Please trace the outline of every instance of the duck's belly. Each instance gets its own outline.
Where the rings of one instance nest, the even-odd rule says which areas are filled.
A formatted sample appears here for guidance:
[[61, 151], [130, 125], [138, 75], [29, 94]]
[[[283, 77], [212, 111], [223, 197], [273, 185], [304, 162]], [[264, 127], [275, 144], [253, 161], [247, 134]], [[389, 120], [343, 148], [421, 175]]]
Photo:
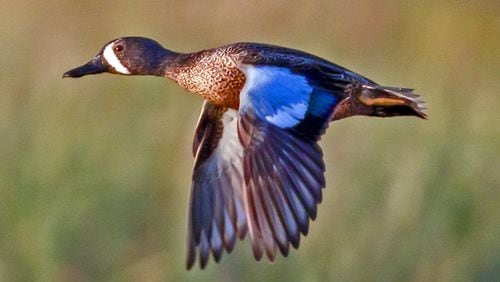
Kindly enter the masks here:
[[200, 95], [214, 104], [229, 107], [237, 110], [239, 106], [239, 95], [245, 81], [245, 76], [237, 67], [236, 63], [231, 57], [219, 54], [214, 54], [211, 56], [207, 56], [197, 62], [177, 75], [177, 82], [183, 87], [189, 91]]

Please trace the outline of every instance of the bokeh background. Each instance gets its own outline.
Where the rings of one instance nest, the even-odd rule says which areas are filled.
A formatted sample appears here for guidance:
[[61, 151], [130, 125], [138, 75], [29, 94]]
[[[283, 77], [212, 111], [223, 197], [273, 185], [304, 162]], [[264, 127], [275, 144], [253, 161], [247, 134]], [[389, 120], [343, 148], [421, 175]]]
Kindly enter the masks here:
[[[140, 4], [118, 1], [0, 1], [0, 281], [174, 281], [183, 280], [380, 281], [491, 281], [500, 279], [500, 8], [499, 1], [286, 1], [144, 1]], [[233, 254], [224, 256], [220, 265], [210, 264], [206, 270], [185, 271], [186, 214], [192, 161], [191, 142], [202, 99], [186, 92], [171, 82], [157, 78], [104, 75], [73, 79], [61, 79], [62, 72], [88, 61], [107, 41], [126, 34], [152, 37], [174, 51], [194, 51], [240, 41], [267, 42], [309, 51], [370, 77], [381, 84], [416, 88], [428, 103], [430, 120], [403, 118], [383, 119], [356, 117], [333, 123], [321, 142], [325, 154], [327, 185], [317, 219], [311, 226], [309, 235], [301, 241], [300, 249], [274, 263], [254, 262], [248, 241], [239, 243]]]

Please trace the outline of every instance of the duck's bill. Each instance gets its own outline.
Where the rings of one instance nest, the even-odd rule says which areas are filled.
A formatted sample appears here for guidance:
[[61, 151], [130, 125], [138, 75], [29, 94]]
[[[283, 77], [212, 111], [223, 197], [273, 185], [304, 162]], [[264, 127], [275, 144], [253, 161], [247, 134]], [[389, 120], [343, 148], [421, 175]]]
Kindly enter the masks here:
[[68, 77], [76, 78], [91, 74], [96, 74], [106, 72], [108, 69], [106, 65], [104, 64], [100, 55], [96, 56], [92, 60], [85, 64], [76, 68], [72, 69], [68, 71], [63, 74], [63, 78]]
[[413, 93], [413, 89], [400, 88], [376, 86], [363, 86], [362, 91], [358, 98], [362, 103], [375, 109], [375, 115], [380, 116], [414, 115], [423, 119], [427, 119], [426, 108], [425, 103], [418, 94]]

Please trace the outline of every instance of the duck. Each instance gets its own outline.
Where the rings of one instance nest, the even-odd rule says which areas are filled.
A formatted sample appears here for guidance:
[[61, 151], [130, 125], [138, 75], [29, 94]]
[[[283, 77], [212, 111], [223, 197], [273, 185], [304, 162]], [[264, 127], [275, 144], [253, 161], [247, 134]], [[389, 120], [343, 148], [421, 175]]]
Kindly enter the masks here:
[[205, 268], [211, 256], [218, 263], [224, 252], [231, 253], [238, 239], [242, 240], [249, 235], [254, 258], [258, 261], [265, 255], [272, 263], [279, 253], [286, 258], [291, 248], [298, 249], [301, 237], [308, 234], [310, 221], [316, 219], [318, 206], [322, 200], [322, 190], [325, 186], [325, 167], [322, 151], [318, 142], [331, 122], [356, 115], [379, 117], [412, 116], [427, 120], [425, 101], [410, 88], [382, 86], [359, 74], [320, 57], [299, 50], [268, 44], [242, 42], [190, 53], [180, 53], [165, 48], [155, 40], [143, 37], [120, 37], [109, 42], [88, 62], [64, 73], [63, 77], [79, 78], [87, 75], [105, 73], [124, 75], [148, 75], [168, 78], [187, 90], [201, 96], [204, 100], [195, 131], [192, 149], [194, 160], [188, 211], [187, 251], [186, 268], [191, 269], [198, 259], [201, 269]]

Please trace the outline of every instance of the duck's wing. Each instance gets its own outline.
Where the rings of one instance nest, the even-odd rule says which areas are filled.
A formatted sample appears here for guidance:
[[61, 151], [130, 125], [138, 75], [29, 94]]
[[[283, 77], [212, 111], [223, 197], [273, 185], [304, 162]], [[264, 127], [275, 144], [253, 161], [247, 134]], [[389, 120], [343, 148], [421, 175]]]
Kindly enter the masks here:
[[335, 106], [339, 99], [331, 90], [327, 90], [316, 84], [300, 73], [295, 73], [283, 67], [264, 65], [242, 65], [240, 68], [246, 76], [246, 81], [240, 95], [240, 105], [238, 117], [238, 132], [243, 148], [244, 201], [248, 228], [251, 239], [254, 255], [259, 260], [265, 252], [270, 261], [276, 257], [277, 248], [285, 257], [288, 253], [290, 242], [295, 249], [299, 246], [300, 233], [306, 235], [308, 231], [309, 219], [315, 219], [317, 211], [317, 204], [321, 202], [322, 196], [321, 189], [325, 186], [324, 167], [321, 150], [317, 142], [327, 126]]
[[188, 244], [187, 269], [191, 268], [194, 264], [198, 253], [201, 267], [204, 268], [211, 253], [217, 262], [220, 258], [224, 249], [229, 252], [233, 249], [237, 236], [243, 238], [247, 232], [243, 201], [243, 191], [242, 160], [243, 148], [238, 138], [237, 127], [237, 111], [214, 105], [206, 101], [203, 106], [196, 130], [193, 145], [193, 152], [195, 159], [190, 198], [188, 225]]

